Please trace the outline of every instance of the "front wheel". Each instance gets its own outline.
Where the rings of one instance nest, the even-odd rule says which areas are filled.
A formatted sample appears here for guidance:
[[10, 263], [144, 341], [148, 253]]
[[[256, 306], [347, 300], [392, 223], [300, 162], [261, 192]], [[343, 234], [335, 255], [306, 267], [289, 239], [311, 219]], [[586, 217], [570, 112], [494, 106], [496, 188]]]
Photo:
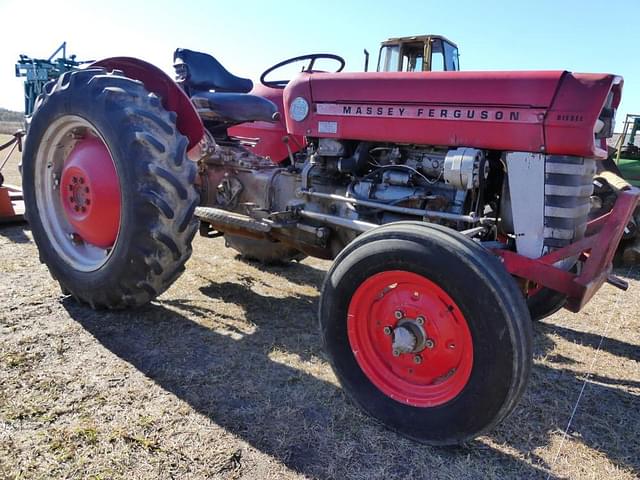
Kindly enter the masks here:
[[41, 258], [66, 292], [95, 308], [119, 308], [144, 304], [167, 289], [180, 274], [191, 253], [191, 241], [198, 226], [193, 214], [199, 198], [193, 185], [197, 166], [186, 158], [187, 139], [176, 130], [176, 114], [164, 110], [159, 97], [146, 91], [142, 83], [102, 69], [88, 69], [64, 74], [54, 83], [49, 83], [43, 96], [39, 98], [26, 141], [23, 159], [23, 188], [28, 217]]
[[336, 375], [346, 391], [362, 409], [391, 429], [416, 440], [433, 445], [457, 444], [471, 439], [492, 428], [510, 413], [525, 389], [532, 361], [532, 333], [529, 315], [521, 292], [498, 260], [476, 243], [444, 227], [419, 223], [403, 222], [382, 226], [360, 236], [342, 251], [327, 274], [321, 298], [319, 317], [323, 342]]

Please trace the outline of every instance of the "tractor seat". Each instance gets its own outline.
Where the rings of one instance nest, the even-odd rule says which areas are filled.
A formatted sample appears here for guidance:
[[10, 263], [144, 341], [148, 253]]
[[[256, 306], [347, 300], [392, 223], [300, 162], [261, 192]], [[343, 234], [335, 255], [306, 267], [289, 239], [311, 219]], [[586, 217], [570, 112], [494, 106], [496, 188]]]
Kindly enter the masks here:
[[252, 89], [253, 85], [251, 80], [235, 76], [229, 72], [212, 56], [207, 54], [186, 49], [178, 48], [174, 53], [174, 66], [177, 78], [177, 82], [183, 86], [190, 96], [199, 91], [204, 91], [215, 90], [219, 92], [228, 92], [247, 93]]
[[277, 107], [274, 103], [267, 99], [259, 96], [242, 93], [224, 93], [203, 91], [193, 94], [191, 99], [203, 120], [209, 120], [233, 125], [253, 121], [266, 121], [271, 122], [277, 119], [278, 111]]

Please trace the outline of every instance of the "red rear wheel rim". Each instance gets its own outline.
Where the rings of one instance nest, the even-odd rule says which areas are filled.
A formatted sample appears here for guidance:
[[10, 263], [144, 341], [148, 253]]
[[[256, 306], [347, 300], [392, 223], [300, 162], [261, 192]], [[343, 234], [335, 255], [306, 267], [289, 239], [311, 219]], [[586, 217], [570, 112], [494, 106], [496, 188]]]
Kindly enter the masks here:
[[[347, 329], [350, 346], [358, 364], [370, 381], [386, 395], [401, 403], [418, 407], [432, 407], [451, 401], [461, 392], [469, 381], [473, 364], [473, 342], [466, 319], [457, 305], [445, 291], [433, 282], [423, 276], [407, 271], [394, 270], [379, 273], [370, 277], [359, 286], [353, 296], [348, 309]], [[393, 356], [393, 331], [405, 322], [420, 322], [424, 335], [430, 342], [417, 346], [418, 350]]]
[[61, 175], [60, 188], [60, 198], [65, 216], [82, 240], [98, 247], [105, 248], [113, 247], [120, 227], [120, 191], [117, 173], [109, 151], [104, 143], [97, 137], [88, 136], [78, 142], [65, 160]]

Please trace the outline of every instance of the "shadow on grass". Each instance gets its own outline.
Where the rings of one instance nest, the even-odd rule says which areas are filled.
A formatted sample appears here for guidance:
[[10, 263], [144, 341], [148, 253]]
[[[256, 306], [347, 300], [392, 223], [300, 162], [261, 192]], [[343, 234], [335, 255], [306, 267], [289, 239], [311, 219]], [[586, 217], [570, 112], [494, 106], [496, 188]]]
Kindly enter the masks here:
[[605, 338], [600, 345], [601, 336], [596, 334], [578, 331], [565, 327], [541, 322], [536, 325], [536, 328], [539, 332], [547, 334], [556, 334], [562, 337], [566, 340], [572, 343], [576, 343], [596, 349], [600, 346], [601, 349], [617, 356], [640, 362], [640, 350], [637, 345], [610, 338]]
[[[316, 317], [317, 296], [274, 297], [258, 293], [250, 279], [242, 278], [239, 283], [229, 281], [202, 287], [200, 292], [218, 303], [232, 304], [245, 310], [246, 328], [238, 320], [188, 301], [170, 300], [129, 312], [113, 313], [93, 312], [68, 299], [63, 302], [70, 315], [108, 349], [227, 430], [296, 471], [313, 478], [489, 478], [545, 478], [550, 467], [534, 453], [536, 449], [549, 444], [550, 428], [563, 427], [583, 380], [569, 369], [534, 366], [530, 385], [519, 408], [488, 437], [495, 443], [508, 445], [533, 460], [534, 466], [479, 441], [462, 448], [430, 448], [405, 439], [383, 428], [360, 412], [331, 381], [306, 373], [300, 366], [310, 370], [317, 364], [324, 368]], [[640, 422], [637, 398], [616, 388], [592, 384], [586, 393], [592, 401], [584, 401], [570, 433], [579, 437], [587, 446], [599, 450], [617, 465], [639, 471], [637, 456], [628, 455], [636, 441], [634, 429]], [[311, 273], [318, 287], [322, 279], [317, 269], [302, 264], [285, 268], [287, 278], [292, 282]], [[549, 350], [551, 342], [542, 330], [536, 333], [537, 350]]]
[[28, 243], [32, 241], [26, 233], [29, 229], [29, 225], [25, 222], [15, 222], [4, 224], [0, 223], [0, 237], [3, 237], [14, 243]]
[[236, 260], [251, 266], [263, 272], [283, 277], [289, 281], [296, 284], [313, 286], [320, 289], [322, 285], [326, 271], [300, 262], [292, 262], [284, 264], [266, 265], [257, 261], [243, 259], [238, 255]]
[[[505, 443], [542, 461], [534, 452], [537, 447], [548, 445], [550, 433], [565, 430], [581, 390], [585, 386], [580, 403], [568, 431], [568, 436], [577, 443], [602, 453], [610, 462], [623, 469], [630, 470], [637, 476], [640, 472], [640, 458], [637, 443], [637, 427], [640, 423], [640, 397], [619, 387], [640, 388], [640, 382], [632, 380], [620, 380], [596, 373], [587, 374], [574, 369], [575, 360], [559, 355], [546, 355], [556, 347], [550, 333], [556, 333], [571, 341], [597, 348], [600, 338], [595, 339], [593, 335], [546, 323], [536, 322], [534, 326], [534, 359], [546, 358], [545, 364], [534, 363], [528, 388], [516, 410], [492, 435], [496, 441]], [[637, 347], [605, 337], [600, 348], [622, 358], [628, 357], [628, 349]], [[562, 455], [572, 448], [570, 443], [565, 443]], [[546, 465], [552, 469], [554, 465]]]

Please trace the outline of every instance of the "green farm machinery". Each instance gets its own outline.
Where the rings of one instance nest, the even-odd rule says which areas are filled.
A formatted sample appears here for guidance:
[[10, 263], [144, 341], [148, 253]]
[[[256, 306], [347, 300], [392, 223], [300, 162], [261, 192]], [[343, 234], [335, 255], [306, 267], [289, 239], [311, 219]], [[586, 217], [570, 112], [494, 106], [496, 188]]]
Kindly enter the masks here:
[[628, 181], [635, 186], [640, 187], [640, 148], [636, 143], [636, 139], [637, 135], [640, 131], [640, 114], [628, 114], [625, 119], [622, 132], [618, 138], [615, 147], [615, 161], [623, 176]]
[[[35, 104], [37, 98], [43, 91], [45, 84], [52, 80], [56, 79], [65, 72], [69, 71], [76, 70], [83, 64], [91, 63], [93, 61], [80, 61], [76, 60], [76, 55], [66, 56], [66, 42], [64, 42], [46, 59], [32, 58], [26, 55], [20, 55], [19, 59], [15, 66], [15, 75], [18, 77], [26, 77], [24, 84], [25, 117], [29, 117], [33, 112]], [[55, 58], [60, 52], [61, 55]]]
[[[66, 56], [66, 42], [64, 42], [46, 59], [33, 58], [26, 55], [20, 55], [19, 59], [15, 65], [15, 76], [20, 77], [25, 77], [24, 84], [24, 106], [25, 118], [30, 117], [33, 113], [38, 96], [44, 92], [45, 85], [49, 82], [56, 79], [65, 72], [79, 69], [81, 65], [92, 62], [90, 61], [77, 61], [75, 55]], [[22, 221], [24, 217], [24, 204], [21, 189], [17, 186], [4, 184], [4, 178], [0, 172], [0, 223]], [[16, 148], [22, 152], [22, 139], [26, 133], [20, 126], [10, 140], [0, 144], [0, 151], [9, 149], [0, 161], [0, 171], [6, 165], [10, 157]]]

